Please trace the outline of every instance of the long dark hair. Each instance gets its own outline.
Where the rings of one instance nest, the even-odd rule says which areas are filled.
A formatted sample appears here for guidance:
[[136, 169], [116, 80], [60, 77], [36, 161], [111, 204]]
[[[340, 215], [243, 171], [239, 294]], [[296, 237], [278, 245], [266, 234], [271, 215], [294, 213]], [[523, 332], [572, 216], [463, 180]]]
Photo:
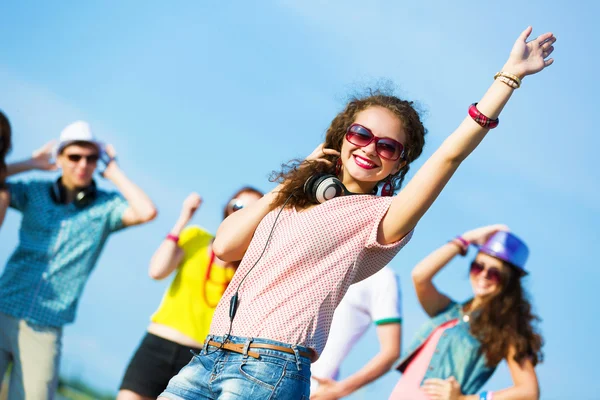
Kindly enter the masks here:
[[530, 359], [534, 366], [543, 360], [543, 339], [536, 326], [541, 319], [532, 312], [532, 307], [525, 290], [521, 284], [522, 276], [516, 268], [507, 263], [503, 263], [509, 268], [510, 273], [503, 283], [501, 292], [482, 305], [481, 310], [473, 316], [470, 325], [471, 333], [481, 342], [482, 350], [486, 357], [486, 361], [489, 366], [495, 366], [508, 356], [509, 347], [513, 346], [516, 350], [514, 358], [519, 364], [526, 359]]
[[[406, 165], [397, 173], [391, 177], [394, 190], [399, 190], [409, 169], [411, 163], [421, 155], [424, 145], [424, 138], [426, 130], [413, 103], [385, 93], [380, 90], [370, 91], [368, 95], [360, 97], [355, 96], [347, 104], [343, 111], [336, 116], [327, 130], [324, 143], [324, 147], [340, 151], [344, 140], [347, 128], [353, 123], [358, 113], [370, 107], [379, 106], [391, 111], [399, 118], [403, 125], [407, 138], [405, 145], [405, 157]], [[335, 174], [335, 164], [338, 158], [334, 156], [326, 156], [325, 158], [331, 161], [331, 165], [316, 161], [306, 162], [302, 160], [294, 160], [282, 165], [282, 171], [274, 171], [271, 177], [271, 181], [282, 183], [282, 187], [272, 205], [273, 209], [280, 206], [291, 196], [288, 202], [289, 207], [305, 208], [311, 203], [303, 190], [297, 190], [302, 188], [309, 177], [319, 173]], [[298, 167], [304, 162], [302, 169]]]
[[11, 139], [12, 133], [10, 124], [8, 119], [4, 113], [0, 109], [0, 184], [4, 183], [6, 175], [6, 167], [5, 158], [11, 149], [12, 143]]

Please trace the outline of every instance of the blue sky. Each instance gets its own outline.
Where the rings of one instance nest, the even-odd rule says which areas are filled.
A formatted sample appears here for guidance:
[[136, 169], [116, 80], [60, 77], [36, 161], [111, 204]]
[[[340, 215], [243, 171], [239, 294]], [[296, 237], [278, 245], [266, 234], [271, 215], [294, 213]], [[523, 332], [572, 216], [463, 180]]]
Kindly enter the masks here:
[[[551, 30], [557, 37], [554, 66], [536, 76], [527, 78], [501, 116], [501, 123], [464, 164], [421, 223], [412, 241], [390, 264], [401, 276], [404, 295], [404, 344], [425, 319], [410, 283], [410, 268], [429, 252], [458, 233], [488, 223], [506, 223], [531, 246], [529, 287], [536, 310], [543, 320], [546, 360], [538, 369], [543, 399], [590, 398], [600, 391], [600, 383], [592, 376], [598, 352], [588, 349], [596, 342], [599, 270], [592, 252], [600, 236], [600, 174], [594, 166], [600, 142], [596, 126], [599, 87], [597, 77], [599, 32], [594, 27], [600, 7], [567, 1], [521, 3], [517, 8], [503, 3], [356, 1], [323, 2], [290, 0], [260, 2], [176, 2], [62, 2], [4, 1], [0, 6], [0, 106], [8, 115], [14, 127], [14, 149], [8, 160], [23, 159], [75, 119], [87, 119], [101, 138], [116, 145], [122, 169], [151, 195], [160, 210], [156, 221], [112, 236], [83, 295], [76, 324], [66, 327], [62, 373], [87, 380], [100, 389], [117, 390], [124, 369], [169, 281], [155, 283], [147, 277], [148, 260], [177, 217], [181, 202], [190, 191], [197, 191], [206, 199], [194, 221], [215, 232], [225, 200], [243, 183], [269, 190], [268, 174], [284, 161], [309, 154], [350, 93], [385, 78], [395, 82], [401, 95], [422, 104], [429, 133], [424, 154], [412, 167], [413, 173], [463, 118], [469, 104], [479, 99], [503, 64], [516, 37], [530, 23], [535, 35]], [[459, 300], [468, 297], [467, 259], [454, 261], [436, 280], [441, 289]], [[359, 369], [379, 348], [372, 330], [349, 357], [342, 371], [345, 376]], [[20, 216], [11, 211], [0, 232], [0, 271], [16, 244]], [[351, 398], [386, 398], [399, 376], [392, 372]], [[496, 390], [511, 384], [507, 368], [502, 364], [486, 388]]]

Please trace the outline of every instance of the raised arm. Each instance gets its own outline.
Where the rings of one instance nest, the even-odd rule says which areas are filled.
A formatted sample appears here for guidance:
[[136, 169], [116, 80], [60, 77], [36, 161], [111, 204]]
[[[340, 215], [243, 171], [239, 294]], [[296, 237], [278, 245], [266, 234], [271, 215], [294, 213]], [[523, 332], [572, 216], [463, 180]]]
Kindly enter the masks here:
[[[213, 250], [216, 256], [223, 261], [230, 262], [238, 261], [242, 259], [253, 237], [255, 231], [261, 221], [271, 210], [271, 204], [276, 198], [281, 185], [278, 185], [275, 189], [264, 195], [261, 199], [246, 207], [230, 215], [222, 222], [217, 231], [215, 239], [213, 243]], [[322, 143], [305, 159], [308, 160], [330, 163], [331, 162], [323, 158], [327, 155], [339, 155], [339, 152], [331, 149], [325, 149]]]
[[52, 140], [33, 152], [31, 158], [13, 163], [7, 164], [6, 177], [33, 170], [38, 170], [53, 171], [57, 169], [56, 164], [52, 160], [52, 153], [56, 142]]
[[112, 145], [106, 145], [106, 152], [113, 161], [109, 162], [103, 174], [105, 178], [110, 180], [117, 188], [127, 201], [129, 206], [125, 211], [123, 215], [122, 220], [124, 226], [132, 226], [148, 222], [154, 219], [157, 215], [157, 211], [153, 203], [146, 193], [129, 179], [120, 168], [114, 159], [116, 155], [115, 151]]
[[174, 226], [170, 231], [171, 238], [165, 238], [152, 257], [150, 264], [148, 273], [151, 278], [157, 280], [163, 279], [170, 275], [180, 264], [184, 255], [184, 251], [179, 247], [174, 238], [178, 238], [185, 227], [189, 222], [202, 202], [201, 198], [197, 193], [192, 193], [184, 200], [180, 215]]
[[[50, 160], [52, 160], [52, 152], [56, 141], [51, 141], [33, 152], [31, 157], [28, 159], [6, 165], [6, 170], [5, 177], [6, 177], [33, 170], [40, 170], [53, 171], [57, 169], [56, 164]], [[2, 226], [8, 206], [10, 205], [11, 199], [10, 191], [8, 190], [0, 188], [0, 227]]]
[[[413, 229], [438, 196], [461, 163], [482, 141], [488, 130], [477, 123], [468, 115], [457, 129], [451, 134], [419, 170], [407, 185], [394, 199], [380, 227], [378, 238], [381, 243], [391, 243], [400, 239]], [[508, 59], [501, 71], [514, 75], [521, 79], [528, 75], [535, 74], [553, 63], [553, 59], [547, 59], [553, 50], [553, 45], [556, 40], [552, 33], [546, 33], [527, 43], [526, 41], [532, 30], [529, 26], [520, 36], [515, 43]], [[477, 105], [479, 112], [491, 119], [496, 119], [510, 98], [514, 90], [510, 85], [496, 79]]]
[[231, 214], [220, 224], [213, 242], [213, 253], [220, 259], [227, 262], [231, 262], [238, 261], [242, 259], [251, 241], [255, 231], [261, 221], [271, 210], [271, 203], [275, 200], [279, 186], [266, 194], [259, 200]]
[[[434, 276], [456, 256], [461, 253], [462, 248], [460, 242], [452, 241], [442, 246], [430, 254], [416, 265], [412, 272], [412, 278], [416, 293], [420, 303], [427, 314], [432, 317], [438, 314], [448, 306], [451, 302], [450, 298], [440, 292], [433, 283]], [[470, 243], [478, 245], [482, 245], [492, 234], [499, 230], [508, 230], [508, 227], [504, 225], [491, 225], [472, 230], [465, 233], [460, 237], [466, 242], [466, 246]]]
[[380, 377], [390, 370], [396, 360], [399, 358], [401, 349], [401, 323], [391, 323], [377, 326], [377, 333], [380, 345], [380, 351], [366, 364], [358, 371], [340, 382], [330, 379], [325, 379], [314, 376], [312, 377], [319, 383], [319, 387], [316, 392], [310, 396], [310, 400], [330, 400], [342, 398], [351, 394], [362, 387], [372, 382]]

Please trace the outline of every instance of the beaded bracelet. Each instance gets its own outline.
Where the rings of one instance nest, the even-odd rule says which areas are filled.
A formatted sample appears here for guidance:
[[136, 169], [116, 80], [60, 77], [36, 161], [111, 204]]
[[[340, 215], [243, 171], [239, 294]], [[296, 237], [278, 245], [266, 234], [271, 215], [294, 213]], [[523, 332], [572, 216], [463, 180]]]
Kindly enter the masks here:
[[517, 87], [515, 88], [519, 88], [521, 85], [521, 79], [517, 76], [508, 72], [500, 71], [494, 75], [494, 79], [496, 79], [501, 76], [509, 79], [513, 81], [517, 84]]
[[504, 76], [499, 76], [497, 79], [502, 82], [514, 89], [518, 89], [519, 87], [518, 83], [515, 81], [511, 79]]
[[468, 112], [472, 119], [482, 127], [488, 129], [492, 129], [497, 127], [499, 123], [499, 118], [491, 119], [480, 112], [477, 108], [478, 103], [474, 103], [469, 107]]

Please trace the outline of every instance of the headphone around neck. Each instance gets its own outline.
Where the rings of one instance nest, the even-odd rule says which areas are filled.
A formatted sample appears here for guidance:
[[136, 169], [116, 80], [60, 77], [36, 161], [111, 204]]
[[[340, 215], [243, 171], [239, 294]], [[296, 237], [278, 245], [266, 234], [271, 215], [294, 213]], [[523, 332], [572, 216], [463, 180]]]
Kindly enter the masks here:
[[337, 177], [331, 174], [317, 174], [311, 176], [305, 183], [304, 190], [310, 201], [316, 204], [320, 204], [333, 198], [344, 195], [351, 194]]
[[[91, 184], [84, 188], [78, 189], [73, 200], [74, 205], [78, 208], [83, 208], [93, 203], [97, 196], [97, 191], [95, 181], [92, 180]], [[58, 204], [66, 204], [67, 200], [67, 190], [62, 182], [62, 178], [58, 178], [52, 185], [50, 189], [50, 195], [54, 202]]]
[[[312, 203], [317, 204], [321, 204], [328, 200], [341, 196], [363, 194], [361, 193], [354, 193], [348, 190], [339, 178], [332, 174], [323, 173], [310, 176], [304, 184], [304, 192]], [[377, 194], [377, 185], [371, 194]]]
[[[319, 204], [336, 197], [344, 195], [351, 195], [355, 194], [348, 190], [336, 175], [322, 173], [311, 176], [304, 184], [304, 191], [312, 202]], [[243, 283], [247, 277], [257, 265], [265, 253], [276, 226], [277, 221], [281, 213], [293, 195], [292, 192], [284, 202], [276, 216], [262, 251], [255, 263], [249, 269], [238, 284], [234, 294], [230, 299], [229, 316], [230, 321], [229, 330], [220, 346], [211, 352], [206, 353], [206, 355], [211, 354], [223, 348], [224, 344], [229, 340], [231, 334], [233, 321], [239, 305], [239, 291]]]

